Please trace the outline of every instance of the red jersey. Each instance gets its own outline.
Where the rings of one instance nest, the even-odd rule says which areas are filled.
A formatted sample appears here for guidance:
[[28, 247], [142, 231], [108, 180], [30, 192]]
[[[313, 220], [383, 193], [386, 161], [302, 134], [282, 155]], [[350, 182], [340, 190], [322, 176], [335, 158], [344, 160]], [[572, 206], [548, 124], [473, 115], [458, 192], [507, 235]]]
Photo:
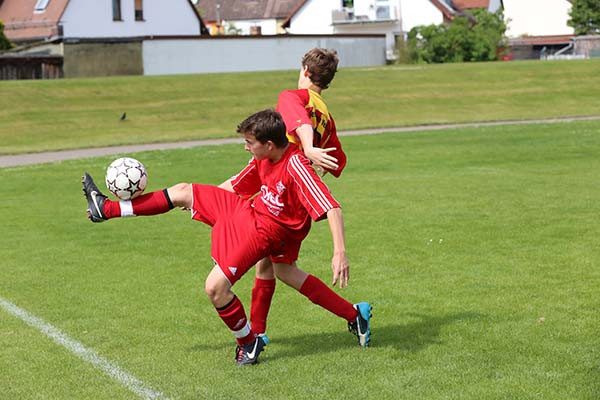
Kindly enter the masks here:
[[276, 111], [281, 114], [286, 126], [288, 140], [297, 145], [301, 150], [302, 146], [295, 130], [300, 126], [306, 124], [313, 126], [313, 146], [321, 148], [334, 147], [337, 150], [327, 153], [338, 159], [338, 170], [333, 170], [325, 169], [335, 177], [339, 177], [346, 164], [347, 159], [337, 135], [335, 123], [330, 113], [328, 112], [327, 105], [319, 94], [309, 89], [300, 89], [298, 90], [287, 90], [280, 93], [277, 104]]
[[289, 145], [282, 157], [275, 163], [268, 159], [259, 160], [253, 159], [249, 162], [248, 166], [232, 179], [231, 183], [235, 192], [242, 197], [251, 196], [259, 192], [253, 201], [253, 206], [257, 215], [267, 218], [292, 231], [292, 235], [297, 239], [302, 240], [309, 230], [311, 219], [317, 221], [325, 218], [328, 211], [334, 208], [339, 208], [339, 204], [331, 194], [328, 188], [310, 165], [309, 161], [299, 150], [297, 146]]

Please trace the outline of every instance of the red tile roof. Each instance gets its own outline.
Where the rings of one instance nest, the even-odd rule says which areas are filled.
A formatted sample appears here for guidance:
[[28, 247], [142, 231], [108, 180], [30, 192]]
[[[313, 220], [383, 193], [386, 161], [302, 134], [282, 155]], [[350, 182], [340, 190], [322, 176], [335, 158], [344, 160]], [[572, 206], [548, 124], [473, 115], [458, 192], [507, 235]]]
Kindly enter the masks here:
[[489, 0], [453, 0], [452, 3], [454, 7], [455, 8], [461, 11], [468, 9], [481, 8], [486, 8], [486, 10], [489, 6]]
[[535, 36], [528, 36], [517, 38], [513, 38], [509, 39], [510, 46], [527, 45], [565, 45], [570, 43], [574, 39], [574, 35], [570, 35], [557, 35]]
[[68, 0], [49, 0], [46, 11], [39, 13], [33, 11], [38, 0], [22, 0], [10, 1], [4, 0], [0, 6], [0, 19], [5, 25], [4, 33], [10, 40], [37, 39], [47, 38], [58, 35], [58, 23], [66, 7]]
[[219, 4], [219, 15], [221, 20], [242, 20], [265, 19], [283, 19], [287, 17], [296, 9], [299, 4], [305, 2], [298, 0], [199, 0], [196, 6], [205, 22], [215, 22], [217, 18], [216, 13], [216, 5]]

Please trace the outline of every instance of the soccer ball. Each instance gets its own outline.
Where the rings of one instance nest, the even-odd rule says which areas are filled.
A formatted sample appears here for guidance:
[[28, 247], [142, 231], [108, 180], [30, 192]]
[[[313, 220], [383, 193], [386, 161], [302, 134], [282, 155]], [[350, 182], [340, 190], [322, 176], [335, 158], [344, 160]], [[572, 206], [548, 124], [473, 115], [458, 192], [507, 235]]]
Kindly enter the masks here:
[[147, 176], [145, 168], [143, 164], [137, 160], [132, 158], [125, 157], [114, 160], [107, 169], [106, 176], [106, 183], [108, 190], [121, 200], [130, 200], [140, 195], [145, 189], [147, 182]]

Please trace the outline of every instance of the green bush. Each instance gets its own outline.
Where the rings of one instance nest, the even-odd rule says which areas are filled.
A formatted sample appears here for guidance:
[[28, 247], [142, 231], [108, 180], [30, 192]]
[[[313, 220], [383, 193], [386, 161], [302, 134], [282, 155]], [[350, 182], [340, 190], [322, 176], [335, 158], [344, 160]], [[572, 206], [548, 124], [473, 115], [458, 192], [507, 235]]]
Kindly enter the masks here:
[[4, 33], [4, 25], [1, 20], [0, 23], [0, 51], [9, 49], [13, 47], [13, 45], [6, 37]]
[[506, 46], [506, 40], [504, 36], [506, 28], [502, 12], [490, 13], [482, 9], [478, 9], [462, 16], [457, 17], [448, 24], [417, 26], [408, 33], [408, 48], [411, 60], [415, 62], [435, 63], [497, 60], [500, 54]]

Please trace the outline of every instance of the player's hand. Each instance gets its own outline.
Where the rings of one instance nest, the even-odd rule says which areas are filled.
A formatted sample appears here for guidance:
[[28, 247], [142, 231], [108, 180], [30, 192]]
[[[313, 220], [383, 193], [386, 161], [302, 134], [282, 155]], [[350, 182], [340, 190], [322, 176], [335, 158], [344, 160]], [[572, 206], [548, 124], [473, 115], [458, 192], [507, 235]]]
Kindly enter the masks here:
[[332, 170], [337, 170], [339, 166], [337, 165], [338, 159], [328, 154], [328, 153], [337, 149], [334, 147], [322, 149], [317, 147], [312, 147], [310, 148], [305, 148], [304, 151], [305, 156], [315, 165], [321, 168], [324, 168]]
[[343, 252], [335, 252], [333, 257], [331, 267], [332, 265], [333, 277], [332, 286], [335, 286], [339, 281], [339, 287], [342, 288], [348, 286], [349, 278], [349, 265], [347, 257], [345, 251]]

